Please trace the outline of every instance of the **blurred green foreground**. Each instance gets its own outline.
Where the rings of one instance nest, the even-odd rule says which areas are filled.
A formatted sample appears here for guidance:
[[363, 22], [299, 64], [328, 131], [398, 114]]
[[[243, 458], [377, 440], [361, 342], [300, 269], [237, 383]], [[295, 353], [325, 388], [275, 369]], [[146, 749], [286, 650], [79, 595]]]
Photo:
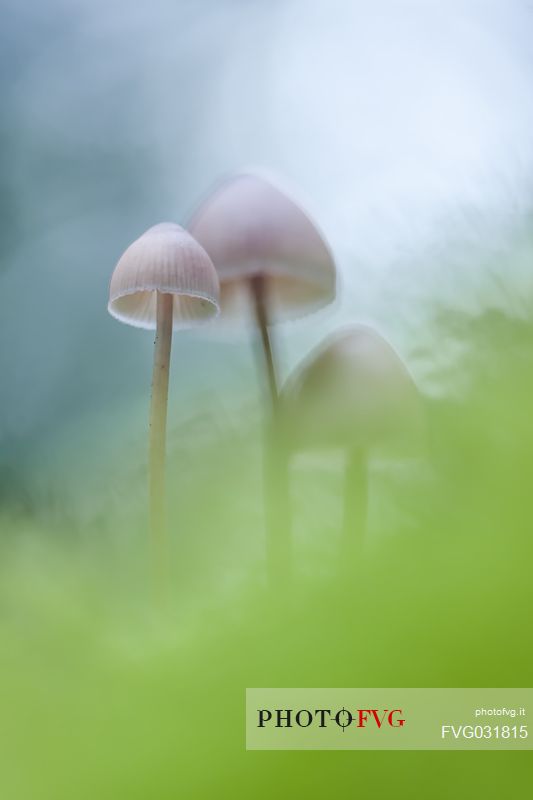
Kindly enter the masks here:
[[145, 444], [139, 431], [139, 447], [109, 479], [108, 490], [84, 500], [84, 514], [73, 505], [67, 511], [6, 506], [3, 511], [0, 587], [0, 798], [12, 800], [317, 797], [469, 797], [526, 796], [520, 784], [531, 779], [531, 753], [357, 752], [245, 752], [244, 688], [266, 686], [451, 686], [531, 686], [533, 461], [533, 326], [489, 311], [476, 320], [452, 314], [435, 323], [466, 346], [456, 371], [462, 390], [456, 400], [427, 400], [429, 439], [427, 456], [417, 461], [373, 464], [370, 482], [370, 519], [366, 553], [342, 580], [337, 578], [337, 551], [340, 522], [341, 464], [332, 460], [295, 461], [291, 470], [296, 570], [294, 597], [276, 603], [267, 592], [264, 575], [261, 476], [261, 427], [255, 413], [243, 418], [238, 431], [204, 420], [193, 437], [172, 430], [169, 455], [173, 589], [166, 610], [156, 609], [150, 591], [146, 535]]

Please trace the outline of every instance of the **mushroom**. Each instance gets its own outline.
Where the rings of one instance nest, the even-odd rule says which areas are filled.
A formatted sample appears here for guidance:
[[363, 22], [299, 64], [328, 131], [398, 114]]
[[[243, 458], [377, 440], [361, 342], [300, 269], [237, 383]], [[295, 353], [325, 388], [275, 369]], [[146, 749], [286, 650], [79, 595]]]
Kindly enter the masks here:
[[266, 372], [272, 404], [276, 406], [278, 393], [276, 368], [269, 328], [272, 322], [298, 318], [326, 305], [335, 298], [336, 271], [332, 255], [327, 244], [315, 224], [298, 204], [272, 182], [259, 174], [243, 173], [228, 178], [217, 187], [198, 208], [189, 225], [190, 232], [210, 255], [219, 275], [221, 286], [220, 304], [223, 319], [242, 319], [252, 312], [261, 336]]
[[166, 546], [165, 505], [165, 450], [168, 386], [172, 330], [190, 327], [207, 321], [218, 314], [219, 283], [215, 269], [208, 255], [189, 233], [175, 223], [162, 223], [152, 227], [128, 247], [119, 260], [111, 277], [108, 308], [110, 314], [120, 321], [136, 327], [156, 330], [155, 338], [149, 438], [149, 473], [150, 523], [158, 581], [162, 581]]
[[252, 316], [260, 335], [264, 367], [271, 402], [270, 433], [265, 448], [265, 484], [267, 524], [267, 557], [271, 582], [279, 587], [288, 581], [290, 553], [286, 515], [288, 507], [288, 491], [285, 459], [277, 425], [278, 379], [271, 329], [271, 322], [297, 318], [328, 304], [335, 298], [336, 271], [333, 257], [322, 235], [304, 210], [283, 191], [268, 179], [256, 173], [235, 174], [220, 184], [199, 207], [189, 225], [189, 230], [206, 250], [214, 263], [220, 277], [222, 318], [237, 320]]
[[342, 558], [350, 564], [355, 550], [361, 547], [366, 528], [368, 481], [367, 473], [369, 456], [381, 447], [393, 452], [417, 450], [422, 430], [421, 398], [407, 368], [387, 341], [376, 330], [364, 325], [356, 325], [336, 333], [309, 355], [289, 379], [284, 387], [281, 398], [283, 429], [292, 451], [313, 450], [344, 450], [346, 454]]

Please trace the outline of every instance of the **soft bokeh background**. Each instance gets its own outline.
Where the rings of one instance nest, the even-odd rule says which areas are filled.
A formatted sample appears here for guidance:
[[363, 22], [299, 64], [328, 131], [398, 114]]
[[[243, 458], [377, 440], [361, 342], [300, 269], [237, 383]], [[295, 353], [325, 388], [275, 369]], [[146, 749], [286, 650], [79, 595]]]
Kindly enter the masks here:
[[[32, 7], [4, 0], [1, 39], [0, 440], [1, 597], [0, 632], [0, 784], [7, 799], [120, 797], [321, 796], [358, 785], [376, 796], [486, 796], [525, 775], [527, 754], [244, 753], [244, 687], [248, 685], [528, 686], [531, 672], [531, 598], [532, 360], [533, 8], [523, 0], [349, 2], [345, 0], [206, 0], [139, 3], [51, 0]], [[246, 165], [266, 166], [293, 184], [327, 235], [338, 261], [341, 290], [333, 308], [275, 331], [283, 377], [327, 333], [350, 320], [377, 326], [405, 359], [425, 398], [430, 431], [427, 457], [415, 461], [373, 463], [366, 559], [353, 569], [353, 583], [335, 580], [343, 462], [316, 458], [294, 464], [292, 490], [298, 578], [292, 609], [279, 616], [264, 591], [261, 467], [262, 406], [250, 331], [229, 339], [214, 328], [206, 335], [180, 333], [173, 345], [169, 441], [174, 593], [166, 615], [155, 612], [150, 601], [146, 541], [146, 435], [153, 336], [116, 323], [106, 312], [108, 280], [119, 253], [144, 229], [166, 218], [185, 224], [196, 203], [219, 176]]]

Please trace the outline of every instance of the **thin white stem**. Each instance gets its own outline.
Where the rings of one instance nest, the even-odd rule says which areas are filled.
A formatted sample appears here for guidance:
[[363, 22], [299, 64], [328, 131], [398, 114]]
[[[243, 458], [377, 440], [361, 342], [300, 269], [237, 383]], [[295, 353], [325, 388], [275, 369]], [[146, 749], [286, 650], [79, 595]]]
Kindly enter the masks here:
[[266, 281], [264, 275], [257, 275], [251, 278], [250, 285], [257, 325], [261, 336], [262, 355], [271, 404], [271, 413], [265, 427], [264, 456], [264, 484], [266, 531], [266, 553], [268, 578], [271, 588], [283, 594], [289, 588], [291, 569], [290, 515], [290, 504], [288, 460], [285, 444], [282, 439], [279, 415], [279, 397], [274, 354], [269, 329], [268, 299]]
[[260, 333], [266, 374], [272, 406], [274, 412], [278, 404], [278, 383], [276, 373], [274, 355], [269, 330], [269, 322], [267, 290], [265, 276], [258, 274], [252, 277], [250, 281], [250, 287], [253, 299], [256, 322]]
[[149, 484], [150, 506], [150, 523], [156, 587], [160, 590], [164, 588], [167, 563], [167, 549], [165, 481], [166, 437], [169, 374], [172, 331], [173, 295], [157, 292], [156, 335], [154, 346], [154, 356], [150, 418], [149, 445]]

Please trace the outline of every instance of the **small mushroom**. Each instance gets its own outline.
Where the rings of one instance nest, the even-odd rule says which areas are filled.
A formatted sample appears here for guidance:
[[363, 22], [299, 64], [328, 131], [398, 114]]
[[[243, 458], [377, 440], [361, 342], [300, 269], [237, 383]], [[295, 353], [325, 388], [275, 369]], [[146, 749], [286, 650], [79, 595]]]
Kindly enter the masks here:
[[290, 550], [284, 509], [287, 505], [287, 486], [284, 479], [285, 463], [277, 428], [278, 377], [270, 323], [300, 317], [330, 303], [335, 297], [336, 273], [333, 257], [322, 235], [304, 210], [274, 183], [258, 174], [244, 173], [232, 176], [215, 188], [195, 213], [188, 228], [206, 250], [215, 264], [221, 283], [221, 308], [223, 320], [241, 320], [252, 317], [260, 334], [264, 365], [272, 409], [270, 435], [265, 444], [265, 484], [267, 524], [267, 550], [271, 583], [279, 587], [288, 581]]
[[366, 527], [367, 495], [367, 467], [370, 454], [381, 447], [394, 452], [417, 452], [424, 423], [420, 395], [406, 367], [388, 342], [376, 331], [364, 325], [355, 325], [332, 336], [308, 356], [286, 383], [281, 396], [283, 429], [293, 451], [344, 449], [347, 459], [345, 479], [342, 557], [349, 558], [361, 546]]
[[186, 328], [208, 321], [218, 313], [219, 283], [215, 269], [205, 250], [181, 227], [172, 223], [164, 223], [153, 226], [128, 247], [119, 260], [111, 277], [108, 309], [110, 314], [122, 322], [136, 327], [156, 330], [153, 371], [149, 442], [149, 473], [150, 519], [158, 581], [163, 579], [166, 545], [165, 512], [165, 449], [168, 388], [172, 330]]
[[304, 210], [282, 190], [269, 180], [257, 174], [243, 173], [229, 178], [218, 186], [195, 212], [188, 229], [210, 255], [219, 275], [221, 286], [220, 304], [223, 318], [241, 319], [253, 314], [261, 336], [269, 387], [273, 405], [277, 402], [277, 377], [269, 327], [272, 322], [297, 318], [328, 304], [335, 298], [336, 271], [332, 255], [322, 235]]

